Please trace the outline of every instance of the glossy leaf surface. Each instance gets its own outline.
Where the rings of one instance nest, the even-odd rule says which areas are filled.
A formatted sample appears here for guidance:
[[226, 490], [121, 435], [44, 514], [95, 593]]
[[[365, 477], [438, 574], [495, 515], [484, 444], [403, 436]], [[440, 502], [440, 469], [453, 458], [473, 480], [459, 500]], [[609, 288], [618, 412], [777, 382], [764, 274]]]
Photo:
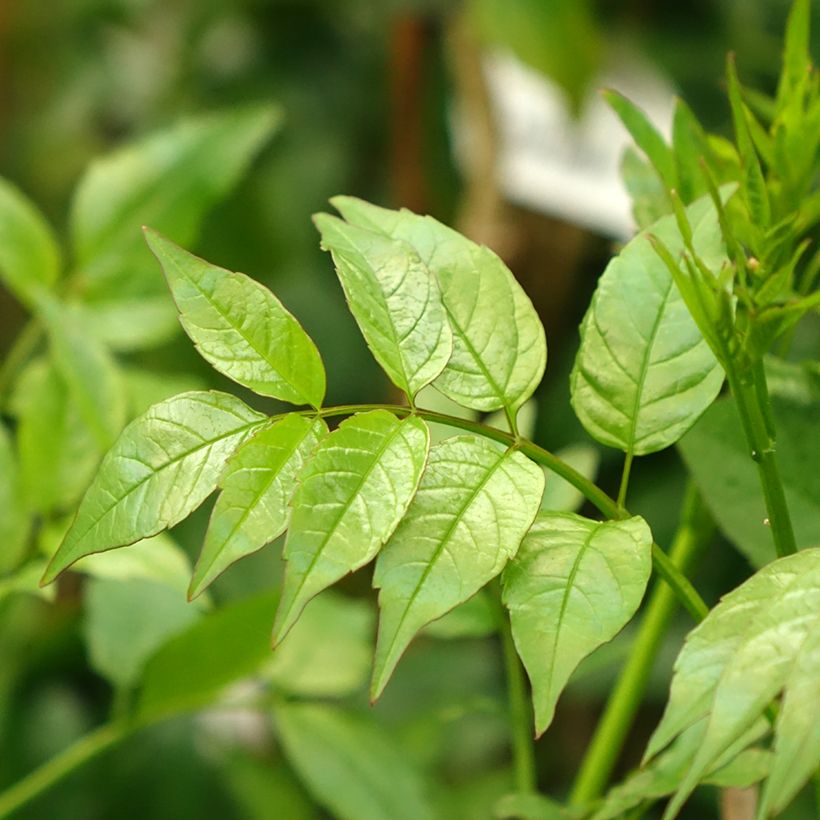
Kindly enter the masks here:
[[650, 575], [652, 535], [643, 519], [636, 517], [622, 521], [597, 522], [574, 514], [541, 512], [503, 575], [503, 601], [509, 610], [514, 641], [532, 682], [537, 734], [542, 733], [551, 723], [557, 700], [571, 674], [584, 657], [615, 636], [631, 618], [640, 604]]
[[203, 357], [221, 373], [260, 394], [299, 404], [321, 405], [325, 391], [325, 372], [318, 350], [296, 320], [267, 288], [243, 274], [231, 272], [213, 265], [193, 255], [151, 230], [146, 230], [146, 240], [161, 264], [180, 313], [181, 323]]
[[244, 556], [260, 549], [283, 533], [287, 527], [290, 515], [290, 501], [295, 490], [297, 477], [307, 459], [327, 432], [327, 426], [322, 419], [309, 419], [293, 413], [258, 431], [230, 457], [219, 483], [221, 492], [213, 508], [201, 553], [194, 570], [190, 588], [191, 597], [198, 595], [226, 568]]
[[[674, 216], [663, 218], [632, 240], [610, 264], [602, 275], [581, 327], [581, 343], [571, 378], [572, 406], [588, 433], [605, 444], [636, 455], [658, 451], [678, 440], [715, 399], [723, 381], [723, 372], [695, 324], [669, 272], [650, 241], [649, 234], [659, 237], [675, 254], [683, 249]], [[687, 210], [697, 251], [717, 269], [722, 258], [721, 239], [716, 211], [710, 200], [701, 199]]]
[[281, 640], [309, 599], [342, 577], [372, 560], [391, 535], [404, 514], [418, 485], [429, 447], [429, 434], [423, 421], [413, 417], [400, 421], [387, 411], [377, 410], [356, 415], [346, 420], [322, 442], [300, 476], [299, 487], [293, 499], [293, 510], [284, 552], [287, 561], [283, 591], [275, 631], [275, 641]]
[[473, 436], [457, 436], [432, 447], [420, 486], [401, 524], [377, 560], [373, 584], [379, 588], [380, 621], [371, 697], [378, 697], [406, 647], [419, 630], [473, 595], [499, 573], [517, 550], [538, 509], [544, 486], [543, 470], [516, 451], [508, 451], [495, 442]]
[[372, 352], [394, 384], [411, 397], [438, 376], [449, 360], [452, 350], [452, 334], [436, 281], [413, 248], [408, 243], [343, 221], [325, 214], [319, 214], [313, 219], [322, 236], [322, 246], [331, 252], [349, 306]]
[[213, 491], [226, 460], [244, 439], [264, 422], [265, 418], [234, 397], [214, 391], [183, 394], [156, 405], [127, 426], [104, 459], [93, 482], [83, 498], [72, 526], [54, 557], [44, 578], [47, 582], [84, 555], [126, 545], [155, 534], [185, 518]]
[[467, 407], [484, 411], [506, 408], [514, 411], [527, 400], [540, 382], [546, 363], [546, 345], [543, 327], [529, 299], [504, 263], [488, 248], [479, 246], [429, 216], [419, 216], [406, 210], [390, 211], [350, 197], [336, 197], [332, 201], [348, 222], [409, 243], [437, 280], [453, 333], [453, 353], [448, 363], [434, 385], [450, 398]]

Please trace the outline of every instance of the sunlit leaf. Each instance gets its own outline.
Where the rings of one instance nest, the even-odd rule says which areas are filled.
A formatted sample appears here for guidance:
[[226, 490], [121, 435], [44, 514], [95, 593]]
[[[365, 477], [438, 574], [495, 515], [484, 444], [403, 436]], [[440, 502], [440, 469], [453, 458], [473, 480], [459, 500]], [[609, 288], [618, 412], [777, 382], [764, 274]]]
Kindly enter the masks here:
[[17, 461], [10, 437], [4, 425], [0, 423], [0, 576], [16, 568], [24, 554], [29, 528], [28, 512], [25, 505], [22, 484]]
[[281, 640], [310, 598], [340, 578], [371, 561], [393, 532], [404, 514], [418, 485], [428, 451], [429, 435], [425, 423], [413, 416], [401, 421], [387, 411], [377, 410], [356, 415], [346, 420], [321, 443], [301, 474], [299, 486], [292, 503], [293, 510], [284, 552], [287, 561], [283, 591], [275, 631], [275, 641]]
[[447, 396], [467, 407], [484, 411], [506, 408], [512, 412], [527, 400], [540, 382], [546, 363], [546, 345], [543, 327], [529, 299], [504, 263], [488, 248], [479, 246], [428, 216], [419, 216], [406, 210], [390, 211], [350, 197], [336, 197], [331, 201], [348, 222], [408, 242], [437, 279], [453, 333], [453, 353], [446, 367], [433, 384]]
[[571, 513], [541, 513], [536, 519], [503, 575], [503, 601], [509, 610], [514, 641], [532, 682], [537, 734], [542, 733], [551, 723], [556, 702], [571, 674], [583, 658], [616, 635], [635, 613], [642, 599], [651, 571], [652, 534], [643, 519], [636, 517], [622, 521], [597, 522]]
[[290, 515], [290, 501], [296, 486], [296, 479], [305, 462], [328, 430], [323, 420], [306, 418], [295, 414], [289, 415], [262, 429], [247, 441], [231, 456], [219, 482], [221, 491], [212, 512], [203, 547], [191, 580], [190, 595], [195, 597], [232, 563], [266, 545], [285, 531]]
[[393, 382], [411, 398], [440, 374], [452, 353], [452, 335], [436, 281], [409, 243], [351, 224], [325, 214], [317, 214], [314, 221], [322, 236], [322, 246], [331, 252], [349, 306], [372, 352]]
[[128, 425], [102, 462], [100, 469], [82, 501], [72, 526], [50, 564], [43, 582], [50, 582], [63, 570], [84, 555], [126, 545], [155, 534], [185, 518], [213, 491], [226, 460], [243, 440], [266, 419], [232, 396], [216, 392], [192, 392], [178, 396], [156, 405]]
[[[666, 216], [632, 240], [608, 266], [601, 278], [581, 327], [581, 343], [571, 378], [572, 406], [589, 434], [603, 443], [637, 455], [653, 452], [672, 444], [686, 432], [713, 401], [723, 383], [723, 372], [692, 318], [668, 270], [648, 239], [650, 233], [663, 241], [675, 253], [682, 251], [682, 243], [674, 217]], [[717, 268], [723, 252], [716, 210], [709, 199], [702, 199], [686, 210], [693, 228], [695, 248]]]
[[299, 404], [321, 405], [325, 391], [325, 372], [318, 350], [296, 320], [267, 288], [243, 274], [231, 272], [213, 265], [189, 253], [152, 230], [146, 230], [146, 240], [162, 266], [180, 313], [180, 321], [202, 356], [220, 372], [260, 394]]
[[422, 481], [404, 519], [377, 560], [373, 584], [379, 588], [380, 621], [371, 696], [378, 697], [410, 641], [421, 628], [469, 598], [497, 575], [515, 554], [538, 509], [544, 485], [544, 475], [539, 467], [514, 450], [506, 450], [495, 442], [473, 436], [457, 436], [432, 447]]
[[[727, 595], [689, 635], [676, 662], [669, 701], [662, 720], [649, 742], [646, 758], [654, 756], [687, 727], [707, 717], [706, 731], [691, 765], [677, 787], [677, 793], [667, 808], [666, 817], [672, 817], [721, 754], [760, 717], [772, 700], [784, 689], [788, 700], [792, 688], [815, 687], [816, 683], [805, 683], [805, 676], [815, 681], [820, 675], [820, 657], [814, 637], [820, 630], [820, 548], [804, 550], [771, 563]], [[775, 768], [792, 765], [795, 747], [803, 743], [800, 762], [786, 786], [782, 780], [774, 788], [777, 802], [792, 795], [820, 763], [820, 748], [816, 732], [806, 731], [806, 721], [789, 718], [775, 724]], [[811, 721], [817, 722], [817, 702], [802, 704], [812, 714]], [[787, 761], [778, 762], [781, 753]]]

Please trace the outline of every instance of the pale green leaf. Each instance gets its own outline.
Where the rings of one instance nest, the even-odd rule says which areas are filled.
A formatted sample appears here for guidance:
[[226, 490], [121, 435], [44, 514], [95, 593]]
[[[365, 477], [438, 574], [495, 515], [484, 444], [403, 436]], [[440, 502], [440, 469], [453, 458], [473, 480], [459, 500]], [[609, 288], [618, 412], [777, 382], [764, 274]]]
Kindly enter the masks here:
[[184, 630], [200, 615], [200, 608], [187, 603], [184, 592], [159, 582], [142, 578], [123, 580], [111, 578], [94, 578], [86, 585], [84, 597], [85, 609], [83, 631], [92, 667], [117, 687], [130, 687], [136, 684], [149, 657], [172, 636]]
[[[692, 761], [703, 738], [706, 727], [705, 718], [684, 731], [673, 744], [648, 765], [630, 774], [624, 781], [609, 789], [602, 803], [592, 816], [591, 820], [614, 820], [645, 801], [654, 801], [673, 793]], [[727, 787], [746, 788], [766, 777], [771, 765], [771, 754], [766, 750], [755, 747], [747, 748], [766, 734], [768, 725], [765, 719], [761, 718], [716, 760], [714, 765], [704, 777], [704, 782]]]
[[409, 243], [354, 225], [349, 225], [338, 218], [319, 213], [313, 220], [322, 235], [322, 246], [331, 252], [348, 304], [374, 356], [394, 383], [411, 398], [439, 375], [449, 360], [452, 350], [452, 334], [436, 281]]
[[761, 817], [767, 817], [771, 813], [780, 813], [820, 766], [820, 684], [820, 628], [816, 627], [809, 633], [795, 660], [784, 686], [786, 692], [775, 726], [774, 764], [764, 789], [759, 813]]
[[[721, 530], [755, 566], [761, 567], [776, 557], [762, 491], [742, 429], [734, 399], [726, 398], [716, 402], [678, 444], [682, 456]], [[816, 469], [820, 459], [820, 438], [817, 434], [817, 420], [820, 416], [820, 369], [781, 362], [772, 358], [766, 363], [772, 409], [777, 431], [777, 461], [799, 548], [820, 543], [820, 472]]]
[[234, 186], [279, 121], [277, 110], [267, 104], [192, 118], [94, 161], [79, 184], [71, 211], [71, 231], [77, 268], [89, 296], [107, 299], [161, 291], [161, 282], [140, 234], [141, 227], [147, 223], [186, 246], [194, 241], [200, 224], [207, 211]]
[[583, 810], [563, 806], [555, 800], [538, 793], [517, 792], [505, 795], [497, 801], [493, 807], [493, 818], [500, 820], [574, 820], [581, 817]]
[[204, 543], [191, 580], [190, 596], [195, 597], [231, 564], [243, 557], [260, 549], [283, 533], [287, 527], [290, 515], [290, 501], [296, 486], [296, 480], [305, 462], [328, 431], [323, 419], [311, 419], [294, 414], [290, 414], [259, 431], [242, 445], [230, 458], [219, 482], [221, 492], [213, 509]]
[[330, 705], [290, 702], [277, 704], [274, 713], [274, 722], [288, 760], [316, 800], [340, 820], [429, 820], [433, 815], [426, 798], [424, 783], [410, 764], [404, 749], [386, 731], [370, 720]]
[[0, 604], [7, 598], [16, 594], [29, 594], [47, 601], [53, 601], [56, 595], [56, 587], [41, 588], [39, 582], [46, 565], [45, 560], [37, 559], [27, 562], [13, 573], [0, 578]]
[[503, 575], [503, 602], [509, 610], [514, 642], [532, 683], [536, 731], [540, 735], [551, 723], [557, 700], [571, 674], [582, 660], [600, 646], [613, 638], [633, 616], [641, 601], [651, 572], [652, 535], [644, 520], [638, 517], [620, 521], [597, 522], [571, 513], [542, 513], [538, 516]]
[[141, 367], [128, 367], [123, 369], [123, 377], [127, 400], [129, 418], [133, 418], [145, 412], [153, 405], [184, 392], [205, 390], [207, 386], [205, 379], [194, 373], [183, 371], [165, 371], [145, 369]]
[[159, 346], [170, 341], [178, 331], [177, 313], [173, 303], [164, 291], [157, 294], [118, 299], [116, 295], [109, 299], [77, 304], [76, 308], [82, 311], [82, 321], [90, 332], [111, 349], [118, 352], [127, 353]]
[[[656, 754], [684, 729], [703, 718], [708, 718], [706, 730], [693, 761], [667, 809], [666, 817], [673, 817], [715, 760], [761, 716], [773, 698], [785, 689], [787, 699], [792, 686], [803, 687], [801, 671], [815, 678], [820, 672], [814, 665], [819, 656], [810, 644], [804, 655], [807, 641], [820, 630], [820, 548], [806, 550], [772, 562], [724, 598], [689, 636], [676, 662], [669, 701], [663, 719], [650, 740], [646, 757]], [[800, 778], [809, 774], [820, 748], [816, 747], [808, 753], [807, 767], [789, 785], [789, 792], [803, 784]], [[819, 716], [816, 702], [803, 705], [815, 723]], [[787, 731], [795, 729], [795, 736], [785, 738], [786, 756], [792, 740], [798, 741], [800, 729], [787, 724]], [[784, 739], [779, 739], [780, 725], [775, 726], [775, 756], [784, 746]]]
[[298, 488], [292, 502], [293, 509], [284, 554], [287, 561], [283, 590], [274, 633], [277, 642], [282, 639], [309, 599], [342, 577], [371, 561], [393, 532], [404, 514], [418, 485], [429, 447], [429, 434], [423, 421], [413, 417], [400, 421], [383, 409], [349, 417], [321, 443], [301, 474]]
[[[723, 381], [722, 370], [694, 322], [666, 266], [653, 247], [648, 234], [656, 235], [676, 255], [684, 246], [673, 215], [665, 217], [632, 240], [608, 266], [602, 276], [581, 327], [581, 343], [571, 378], [572, 406], [587, 431], [600, 442], [639, 456], [665, 448], [680, 438], [715, 399]], [[722, 257], [721, 234], [715, 209], [708, 197], [687, 208], [697, 251], [717, 269]]]
[[95, 437], [101, 449], [106, 449], [118, 435], [126, 421], [126, 401], [121, 374], [115, 360], [103, 344], [87, 331], [79, 315], [52, 297], [38, 298], [37, 310], [45, 325], [49, 336], [51, 356], [56, 369], [66, 386], [86, 425]]
[[429, 216], [419, 216], [406, 210], [390, 211], [350, 197], [336, 197], [331, 201], [348, 222], [409, 243], [436, 278], [453, 333], [453, 353], [446, 367], [433, 384], [446, 395], [466, 407], [484, 411], [506, 408], [512, 413], [527, 400], [540, 382], [546, 363], [546, 345], [544, 330], [531, 302], [506, 265], [488, 248], [477, 245]]
[[186, 630], [163, 645], [146, 663], [135, 715], [137, 719], [152, 720], [187, 709], [196, 709], [216, 699], [225, 688], [234, 682], [251, 675], [258, 675], [270, 657], [270, 632], [276, 600], [269, 592], [229, 604], [203, 616]]
[[10, 437], [4, 425], [0, 423], [0, 576], [16, 568], [23, 557], [26, 548], [29, 529], [29, 517], [24, 500], [24, 494], [16, 457]]
[[451, 438], [432, 448], [421, 483], [404, 519], [377, 560], [373, 584], [379, 588], [380, 621], [371, 696], [377, 698], [410, 641], [421, 628], [465, 601], [499, 573], [515, 554], [538, 509], [544, 487], [544, 472], [520, 453], [483, 438], [467, 435]]
[[496, 633], [499, 627], [498, 606], [485, 591], [481, 590], [466, 601], [456, 607], [440, 618], [427, 625], [423, 630], [424, 635], [440, 639], [482, 638]]
[[16, 297], [29, 306], [39, 290], [53, 285], [59, 275], [60, 263], [60, 253], [51, 228], [36, 207], [19, 191], [7, 181], [0, 179], [0, 279]]
[[128, 425], [107, 455], [82, 501], [72, 526], [54, 557], [44, 578], [44, 583], [50, 582], [62, 571], [84, 555], [123, 546], [153, 535], [181, 521], [213, 491], [226, 460], [249, 434], [264, 423], [265, 418], [233, 396], [213, 391], [186, 393], [156, 405]]
[[213, 265], [189, 253], [152, 230], [145, 230], [146, 240], [161, 264], [180, 313], [181, 323], [203, 357], [221, 373], [260, 394], [299, 404], [321, 405], [325, 391], [325, 372], [320, 356], [315, 346], [296, 320], [267, 288], [243, 274], [231, 272]]
[[369, 674], [372, 654], [373, 610], [368, 602], [347, 597], [328, 590], [311, 601], [285, 641], [277, 647], [266, 670], [266, 676], [278, 690], [300, 698], [337, 698], [353, 694], [364, 686]]
[[72, 508], [82, 495], [92, 477], [102, 455], [102, 451], [97, 440], [87, 425], [69, 391], [50, 361], [38, 357], [23, 370], [12, 394], [11, 409], [17, 420], [17, 438], [20, 466], [20, 479], [26, 506], [33, 511], [41, 513]]

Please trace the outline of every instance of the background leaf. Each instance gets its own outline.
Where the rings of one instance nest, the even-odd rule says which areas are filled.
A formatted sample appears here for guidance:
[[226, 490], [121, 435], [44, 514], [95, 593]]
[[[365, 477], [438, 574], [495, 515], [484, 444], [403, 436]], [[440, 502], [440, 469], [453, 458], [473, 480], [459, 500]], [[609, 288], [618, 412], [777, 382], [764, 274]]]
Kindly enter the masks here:
[[26, 548], [29, 529], [28, 511], [24, 502], [23, 490], [16, 458], [10, 437], [4, 424], [0, 423], [0, 576], [16, 568], [23, 556]]
[[453, 353], [445, 369], [435, 381], [435, 386], [450, 398], [467, 407], [488, 412], [503, 408], [514, 411], [528, 399], [540, 382], [546, 363], [546, 344], [543, 327], [528, 297], [504, 263], [488, 248], [479, 246], [429, 216], [421, 217], [407, 210], [389, 211], [351, 197], [336, 197], [331, 201], [348, 222], [408, 242], [437, 279], [453, 333]]
[[60, 269], [60, 252], [51, 228], [39, 211], [18, 189], [0, 177], [0, 279], [24, 304], [31, 305], [38, 290], [51, 287], [57, 279]]
[[300, 476], [299, 485], [292, 502], [293, 512], [283, 554], [287, 561], [282, 595], [275, 628], [275, 641], [280, 641], [295, 621], [307, 601], [330, 584], [372, 560], [396, 528], [417, 488], [429, 448], [429, 434], [423, 421], [413, 416], [401, 421], [386, 411], [377, 410], [349, 417], [320, 444]]
[[179, 310], [181, 323], [203, 357], [221, 373], [260, 394], [299, 404], [321, 405], [325, 392], [325, 372], [318, 350], [296, 320], [267, 288], [243, 274], [231, 272], [213, 265], [193, 255], [151, 230], [145, 230], [146, 241], [161, 264]]
[[[658, 236], [675, 254], [683, 249], [674, 216], [666, 216], [632, 240], [608, 266], [602, 276], [581, 327], [581, 342], [571, 377], [572, 406], [588, 433], [603, 443], [637, 455], [653, 452], [674, 443], [689, 429], [718, 394], [724, 374], [696, 326], [670, 274], [647, 236]], [[703, 198], [687, 209], [697, 251], [717, 270], [723, 255], [717, 214], [711, 201]]]
[[204, 543], [191, 580], [190, 596], [196, 596], [230, 565], [242, 557], [260, 549], [283, 533], [287, 527], [290, 516], [290, 501], [296, 486], [296, 480], [304, 464], [320, 441], [327, 433], [327, 426], [322, 419], [310, 419], [294, 414], [290, 414], [257, 432], [231, 456], [219, 481], [221, 492], [212, 511]]
[[378, 698], [406, 647], [420, 629], [466, 600], [497, 575], [516, 551], [538, 508], [545, 483], [542, 470], [522, 455], [491, 441], [473, 436], [457, 436], [431, 448], [427, 466], [417, 492], [401, 524], [377, 560], [373, 585], [379, 588], [380, 621], [371, 695]]
[[514, 641], [532, 682], [536, 729], [539, 735], [551, 724], [556, 702], [571, 674], [584, 657], [614, 637], [633, 616], [641, 601], [650, 576], [652, 535], [644, 520], [638, 517], [622, 521], [597, 522], [571, 513], [542, 513], [538, 516], [503, 575], [503, 601], [509, 610]]
[[388, 817], [398, 820], [425, 820], [434, 816], [425, 796], [423, 782], [409, 764], [403, 751], [383, 729], [365, 718], [329, 705], [291, 702], [278, 704], [274, 713], [274, 722], [288, 759], [316, 800], [342, 820], [383, 820]]
[[129, 425], [106, 456], [82, 501], [72, 526], [54, 557], [44, 578], [47, 583], [80, 557], [131, 543], [155, 534], [183, 519], [213, 491], [225, 461], [246, 436], [266, 419], [232, 396], [213, 391], [186, 393], [156, 405]]
[[322, 236], [322, 246], [331, 252], [348, 304], [374, 356], [394, 383], [411, 398], [440, 374], [452, 353], [452, 335], [436, 281], [414, 250], [405, 242], [342, 221], [326, 214], [317, 214], [314, 221]]

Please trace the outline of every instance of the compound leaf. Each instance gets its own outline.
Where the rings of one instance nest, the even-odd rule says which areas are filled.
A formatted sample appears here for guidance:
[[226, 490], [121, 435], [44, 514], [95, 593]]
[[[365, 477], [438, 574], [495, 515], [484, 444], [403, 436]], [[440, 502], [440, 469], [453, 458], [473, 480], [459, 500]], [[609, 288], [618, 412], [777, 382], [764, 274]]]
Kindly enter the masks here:
[[146, 240], [161, 264], [180, 313], [180, 321], [202, 356], [220, 372], [257, 393], [297, 404], [321, 405], [325, 391], [325, 373], [321, 358], [314, 344], [296, 320], [267, 288], [243, 274], [231, 272], [211, 264], [189, 253], [152, 230], [145, 230]]
[[243, 440], [266, 419], [233, 396], [212, 391], [185, 393], [154, 406], [127, 426], [103, 460], [99, 470], [81, 503], [74, 521], [48, 567], [43, 582], [48, 583], [76, 560], [88, 554], [126, 545], [155, 534], [179, 522], [200, 505], [215, 487], [226, 460]]
[[348, 304], [374, 356], [394, 383], [411, 398], [440, 374], [450, 358], [452, 350], [452, 335], [436, 281], [414, 250], [407, 243], [355, 225], [349, 225], [338, 218], [319, 213], [313, 219], [322, 236], [322, 246], [331, 252]]
[[417, 488], [429, 447], [429, 433], [423, 421], [411, 416], [401, 422], [386, 410], [377, 410], [351, 416], [321, 443], [301, 474], [299, 486], [293, 498], [291, 522], [283, 553], [287, 561], [281, 601], [274, 630], [275, 642], [280, 641], [296, 620], [307, 601], [346, 574], [363, 566], [371, 560], [395, 530]]
[[47, 288], [55, 282], [59, 274], [60, 262], [59, 249], [51, 228], [36, 207], [19, 191], [7, 181], [0, 179], [0, 280], [24, 303], [31, 304], [37, 290]]
[[373, 584], [380, 588], [379, 605], [381, 610], [371, 697], [378, 698], [405, 648], [420, 629], [474, 595], [483, 586], [498, 574], [517, 550], [538, 509], [544, 487], [544, 472], [520, 453], [483, 438], [467, 435], [450, 438], [431, 448], [427, 466], [417, 492], [403, 520], [377, 560]]
[[[572, 404], [587, 432], [602, 443], [639, 455], [663, 449], [680, 438], [715, 399], [723, 381], [722, 370], [694, 322], [666, 266], [653, 247], [648, 234], [658, 237], [676, 254], [683, 248], [674, 216], [664, 217], [629, 243], [604, 271], [581, 327], [581, 343], [571, 377]], [[706, 197], [687, 209], [698, 253], [717, 268], [722, 257], [721, 235], [715, 208]]]
[[212, 511], [202, 550], [193, 573], [189, 594], [191, 598], [197, 596], [226, 568], [244, 556], [260, 549], [283, 533], [287, 527], [290, 514], [289, 504], [296, 486], [296, 479], [305, 462], [319, 442], [328, 433], [324, 420], [291, 414], [262, 429], [242, 444], [230, 458], [219, 482], [221, 491]]
[[[820, 629], [820, 549], [814, 547], [772, 562], [723, 598], [700, 625], [690, 633], [676, 662], [669, 702], [661, 722], [649, 742], [646, 757], [653, 756], [690, 725], [708, 716], [705, 733], [694, 759], [668, 808], [665, 817], [672, 817], [717, 758], [759, 718], [772, 700], [784, 689], [789, 700], [794, 686], [798, 693], [814, 689], [820, 670], [815, 638]], [[795, 746], [813, 735], [805, 730], [806, 722], [817, 723], [817, 702], [800, 702], [809, 715], [798, 721], [780, 716], [775, 728], [775, 771], [791, 764]], [[785, 788], [781, 779], [775, 785], [777, 802], [800, 787], [820, 761], [820, 745], [815, 738], [802, 749], [800, 762]], [[781, 753], [787, 760], [777, 760]], [[786, 738], [780, 734], [785, 727]]]
[[536, 730], [540, 735], [551, 723], [556, 702], [572, 672], [587, 655], [617, 634], [635, 613], [643, 596], [651, 571], [652, 534], [640, 516], [622, 521], [597, 522], [574, 514], [541, 512], [525, 537], [516, 555], [503, 573], [503, 600], [510, 612], [512, 634], [533, 686]]
[[502, 260], [487, 248], [476, 244], [429, 216], [419, 216], [407, 210], [390, 211], [351, 197], [336, 197], [331, 201], [348, 222], [409, 243], [437, 280], [453, 334], [453, 351], [448, 363], [434, 384], [444, 394], [466, 407], [486, 411], [506, 408], [512, 413], [530, 397], [540, 381], [546, 364], [546, 344], [543, 327], [529, 299]]

